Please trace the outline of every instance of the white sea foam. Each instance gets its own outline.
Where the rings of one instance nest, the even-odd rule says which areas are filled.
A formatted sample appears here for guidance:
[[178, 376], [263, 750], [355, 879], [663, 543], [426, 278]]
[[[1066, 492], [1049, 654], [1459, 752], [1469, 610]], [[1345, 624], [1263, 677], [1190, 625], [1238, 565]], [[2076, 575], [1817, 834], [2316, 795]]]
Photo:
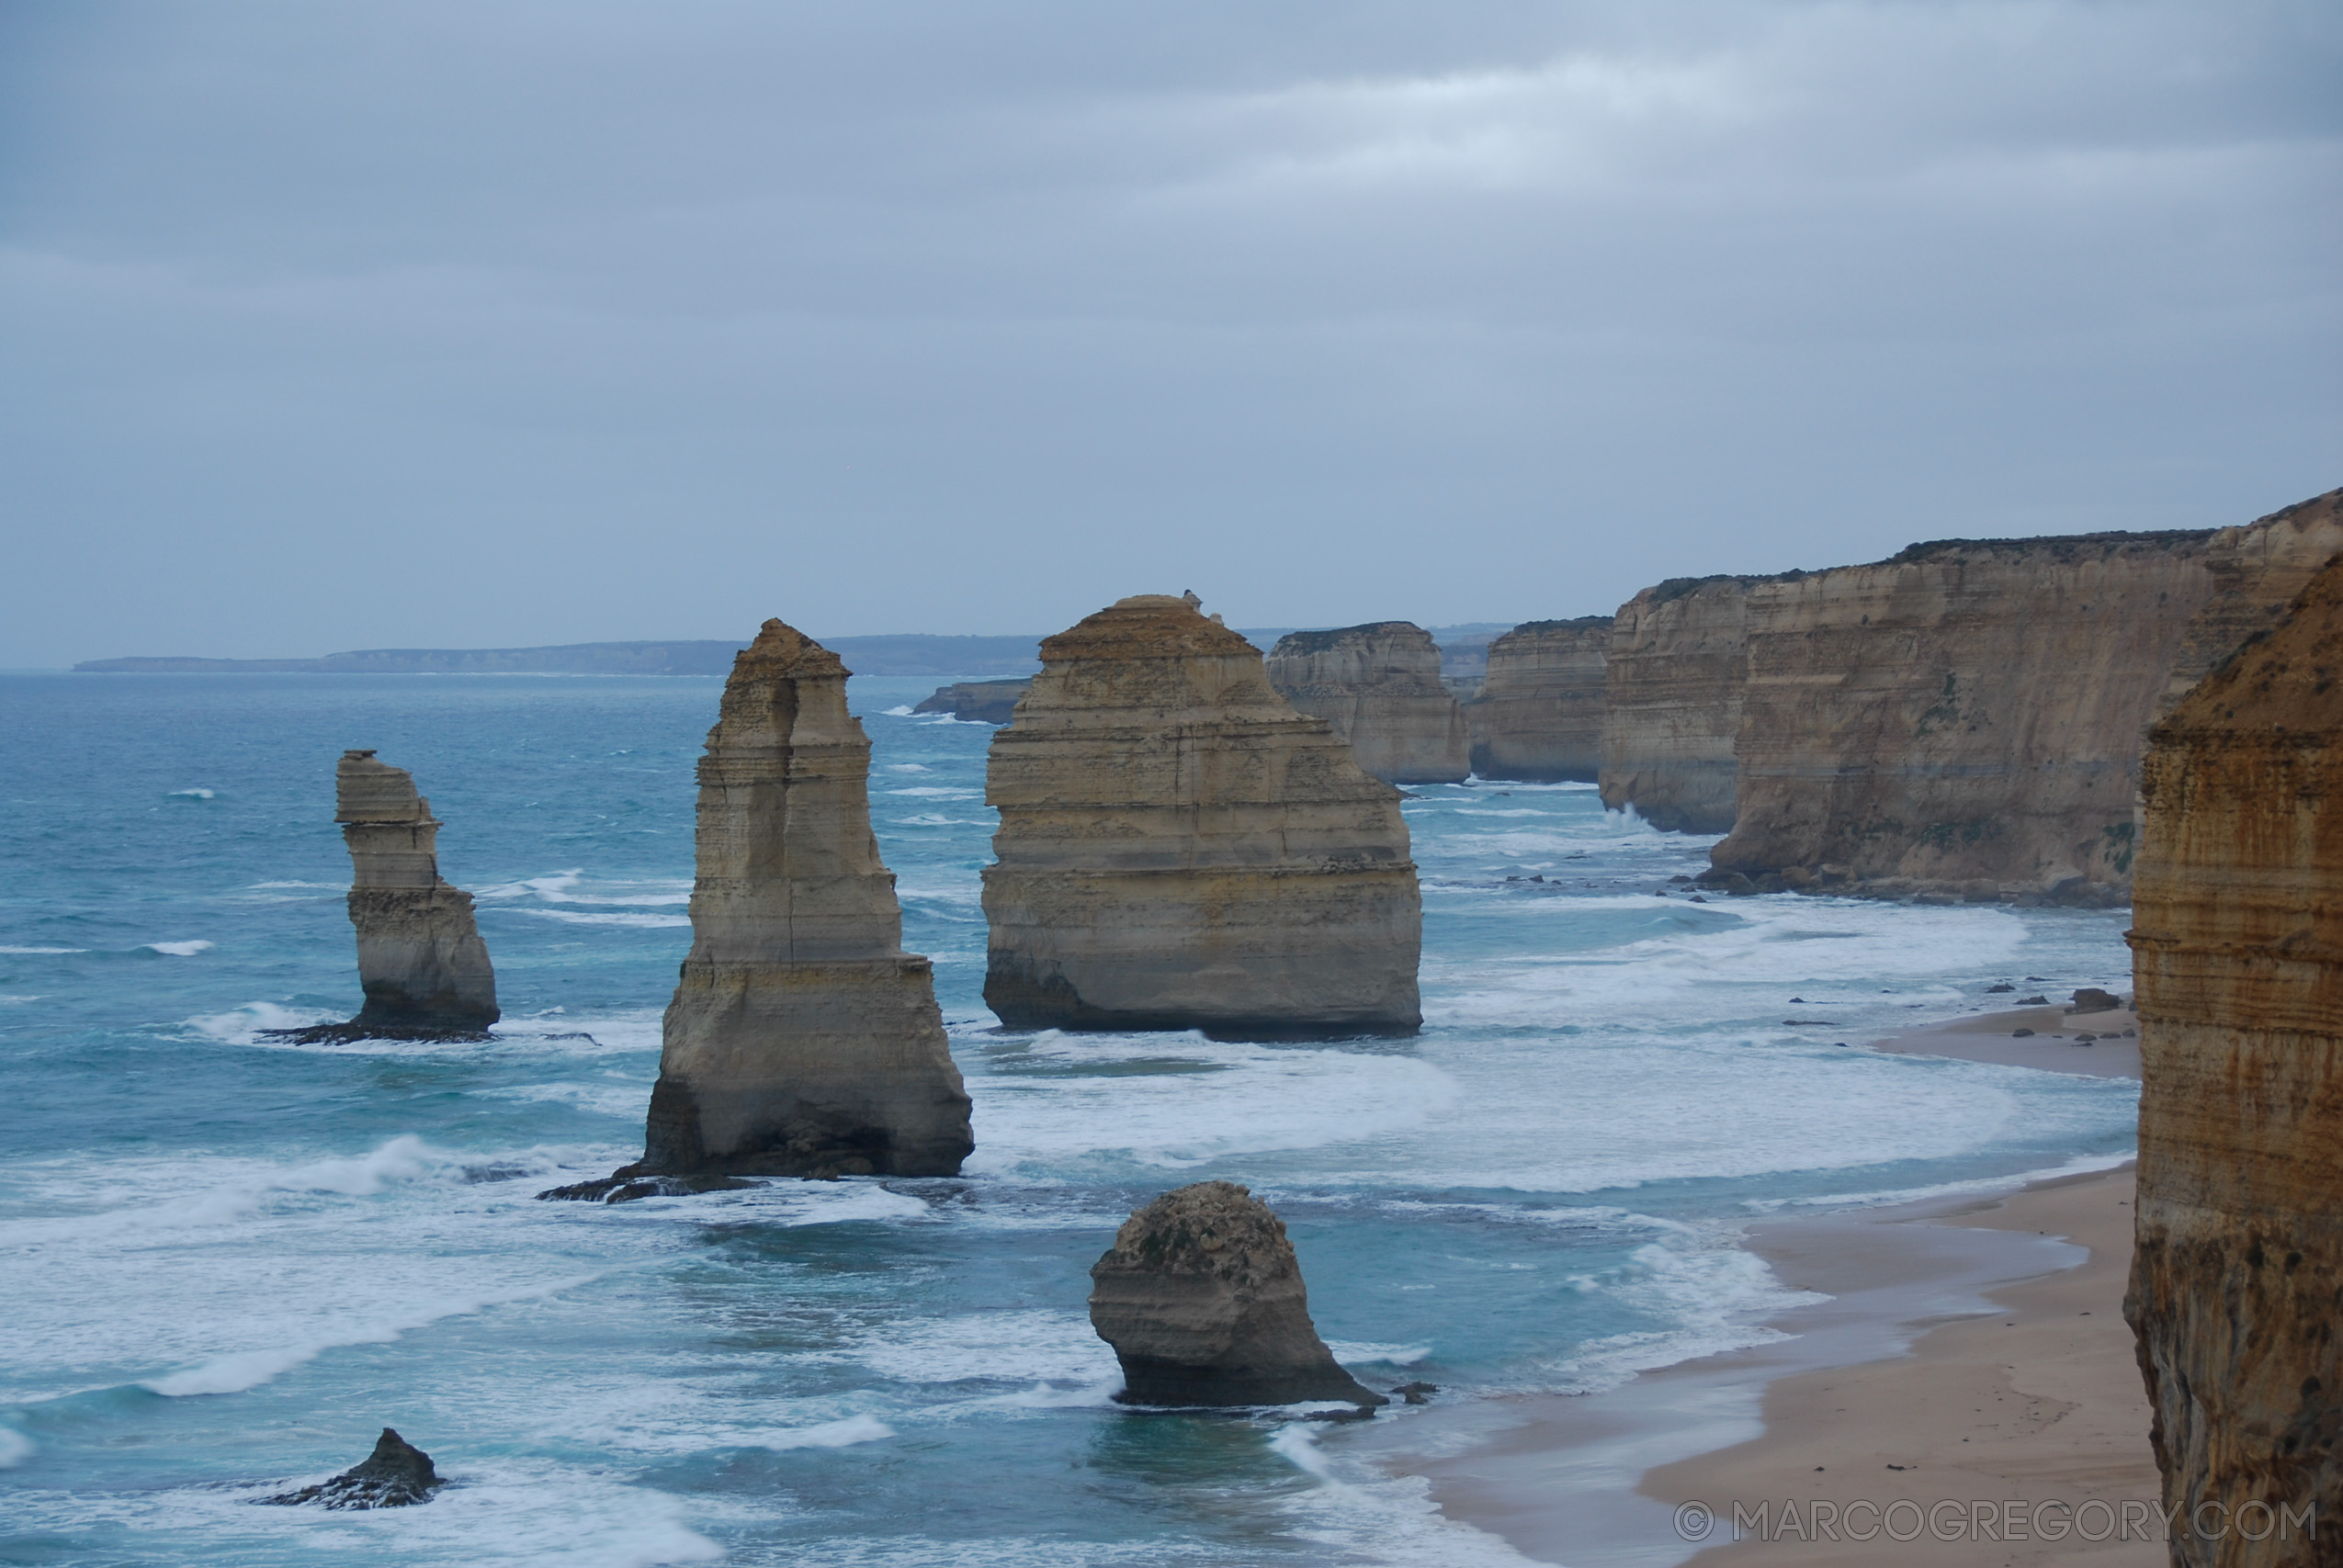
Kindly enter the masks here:
[[38, 994], [0, 994], [0, 1005], [22, 1005], [39, 1001], [42, 998]]
[[1114, 1352], [1096, 1336], [1084, 1312], [1033, 1310], [964, 1313], [954, 1316], [900, 1320], [853, 1343], [840, 1352], [812, 1352], [805, 1359], [820, 1360], [849, 1359], [894, 1382], [922, 1384], [952, 1383], [968, 1380], [1094, 1384], [1120, 1375]]
[[1402, 1367], [1413, 1365], [1432, 1353], [1433, 1347], [1430, 1345], [1397, 1345], [1346, 1341], [1328, 1341], [1328, 1348], [1337, 1360], [1346, 1364], [1384, 1364]]
[[642, 928], [688, 928], [692, 922], [687, 915], [651, 913], [616, 910], [588, 911], [553, 908], [518, 908], [509, 912], [572, 924]]
[[930, 771], [926, 765], [918, 763], [894, 763], [887, 766], [882, 771], [893, 773], [925, 773]]
[[32, 1439], [20, 1432], [9, 1427], [0, 1427], [0, 1470], [15, 1468], [22, 1464], [38, 1451]]
[[207, 801], [216, 798], [216, 792], [209, 788], [191, 787], [166, 792], [169, 797], [177, 798], [187, 798]]
[[801, 1428], [771, 1429], [746, 1440], [751, 1445], [776, 1451], [808, 1448], [841, 1448], [895, 1437], [895, 1429], [874, 1416], [860, 1415]]
[[331, 1021], [338, 1015], [325, 1010], [289, 1008], [265, 1000], [255, 1000], [224, 1013], [191, 1017], [182, 1021], [207, 1038], [229, 1043], [259, 1044], [261, 1032], [295, 1030]]
[[534, 896], [558, 897], [574, 888], [583, 874], [583, 867], [566, 870], [482, 888], [474, 894], [475, 899], [503, 899]]
[[183, 941], [158, 942], [142, 944], [144, 950], [168, 956], [189, 957], [212, 949], [216, 944], [207, 939]]
[[881, 711], [886, 716], [914, 717], [915, 708], [911, 705], [900, 705]]
[[937, 785], [925, 785], [888, 789], [882, 793], [894, 796], [959, 800], [980, 799], [983, 793], [979, 790]]
[[8, 945], [0, 947], [0, 954], [17, 955], [59, 955], [84, 953], [86, 949], [66, 947], [44, 946]]

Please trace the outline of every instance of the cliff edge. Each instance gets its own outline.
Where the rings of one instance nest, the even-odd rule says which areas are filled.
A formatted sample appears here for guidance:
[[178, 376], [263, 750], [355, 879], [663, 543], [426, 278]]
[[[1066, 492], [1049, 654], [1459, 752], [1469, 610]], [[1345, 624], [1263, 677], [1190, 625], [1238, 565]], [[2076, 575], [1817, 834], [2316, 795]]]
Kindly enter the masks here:
[[1670, 580], [1641, 592], [1618, 610], [1607, 649], [1600, 750], [1602, 801], [1607, 811], [1630, 809], [1658, 829], [1703, 834], [1728, 832], [1736, 819], [1736, 747], [1747, 680], [1750, 592], [1762, 577], [1721, 576]]
[[1468, 737], [1457, 700], [1443, 681], [1442, 652], [1429, 633], [1409, 622], [1382, 622], [1331, 630], [1295, 632], [1280, 638], [1263, 661], [1269, 682], [1302, 714], [1328, 720], [1364, 772], [1391, 784], [1460, 782], [1471, 773]]
[[[2153, 1438], [2168, 1506], [2259, 1527], [2271, 1508], [2315, 1512], [2321, 1542], [2343, 1516], [2343, 1341], [2337, 1307], [2343, 1299], [2343, 561], [2318, 573], [2282, 620], [2205, 681], [2155, 728], [2145, 770], [2145, 825], [2132, 931], [2144, 1068], [2135, 1251], [2127, 1308], [2156, 1418]], [[2172, 1562], [2203, 1568], [2334, 1561], [2332, 1549], [2313, 1551], [2297, 1525], [2292, 1535], [2175, 1536]]]
[[1464, 712], [1470, 730], [1472, 773], [1488, 779], [1595, 782], [1601, 772], [1606, 653], [1612, 634], [1612, 616], [1591, 616], [1522, 624], [1491, 641], [1488, 649], [1486, 676]]

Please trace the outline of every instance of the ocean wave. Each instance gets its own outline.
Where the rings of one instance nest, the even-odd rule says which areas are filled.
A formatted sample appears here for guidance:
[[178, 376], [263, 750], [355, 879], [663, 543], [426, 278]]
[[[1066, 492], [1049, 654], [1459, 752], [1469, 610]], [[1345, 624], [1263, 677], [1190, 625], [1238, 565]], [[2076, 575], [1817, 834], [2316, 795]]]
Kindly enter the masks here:
[[85, 953], [88, 949], [69, 947], [21, 945], [0, 945], [0, 955], [61, 955]]
[[906, 704], [894, 706], [881, 711], [885, 716], [911, 717], [916, 714], [913, 705]]
[[225, 1043], [257, 1044], [263, 1032], [296, 1030], [334, 1021], [339, 1016], [336, 1012], [314, 1008], [289, 1008], [264, 1000], [256, 1000], [223, 1013], [190, 1017], [181, 1021], [207, 1038]]
[[166, 792], [166, 798], [185, 798], [202, 801], [209, 801], [216, 798], [216, 791], [203, 787], [188, 787]]
[[982, 791], [975, 789], [937, 785], [922, 785], [889, 789], [880, 792], [888, 795], [922, 798], [963, 800], [982, 798]]
[[189, 957], [212, 949], [216, 943], [207, 940], [190, 940], [187, 941], [157, 942], [141, 944], [141, 950], [174, 957]]
[[558, 897], [577, 885], [583, 874], [583, 868], [572, 868], [538, 876], [485, 887], [474, 893], [475, 899], [501, 899], [534, 896]]
[[565, 909], [521, 908], [507, 912], [573, 924], [641, 928], [688, 928], [692, 923], [688, 915], [640, 913], [619, 911], [583, 911]]
[[0, 1471], [18, 1467], [39, 1451], [31, 1438], [11, 1427], [0, 1427]]

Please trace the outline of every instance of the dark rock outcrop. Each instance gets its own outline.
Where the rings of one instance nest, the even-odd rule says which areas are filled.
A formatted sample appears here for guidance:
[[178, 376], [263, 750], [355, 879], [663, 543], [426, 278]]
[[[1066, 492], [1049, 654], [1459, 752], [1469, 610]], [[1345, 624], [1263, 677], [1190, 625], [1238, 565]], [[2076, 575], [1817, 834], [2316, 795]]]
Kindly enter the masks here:
[[1296, 1038], [1411, 1032], [1420, 1025], [1421, 896], [1397, 789], [1364, 773], [1326, 721], [1300, 715], [1268, 684], [1259, 649], [1182, 597], [1127, 597], [1042, 644], [1045, 666], [1012, 725], [992, 738], [987, 797], [1001, 812], [995, 863], [983, 871], [983, 905], [990, 924], [985, 1001], [1012, 1028], [1202, 1030], [1224, 1038]]
[[394, 1429], [385, 1427], [368, 1459], [325, 1482], [263, 1499], [266, 1503], [289, 1506], [316, 1504], [329, 1509], [357, 1510], [415, 1505], [429, 1501], [432, 1491], [443, 1484], [428, 1454], [405, 1442]]
[[1486, 674], [1476, 695], [1463, 706], [1469, 732], [1471, 772], [1487, 779], [1596, 782], [1602, 763], [1606, 651], [1612, 634], [1612, 616], [1589, 616], [1577, 619], [1524, 623], [1493, 640], [1488, 648]]
[[1383, 622], [1325, 631], [1293, 632], [1280, 638], [1263, 661], [1269, 682], [1303, 715], [1326, 719], [1348, 744], [1358, 765], [1371, 775], [1392, 784], [1459, 782], [1470, 773], [1468, 733], [1457, 700], [1443, 682], [1443, 653], [1429, 633], [1409, 622]]
[[439, 877], [436, 855], [436, 822], [408, 772], [379, 762], [372, 750], [345, 750], [336, 768], [337, 814], [355, 867], [347, 908], [356, 933], [364, 1008], [348, 1022], [271, 1032], [272, 1036], [308, 1043], [374, 1038], [444, 1041], [482, 1039], [500, 1015], [490, 956], [477, 929], [471, 896]]
[[958, 720], [1001, 725], [1011, 723], [1014, 706], [1031, 686], [1031, 677], [980, 682], [959, 682], [943, 687], [913, 707], [913, 713], [947, 713]]
[[1215, 1179], [1174, 1190], [1135, 1213], [1117, 1231], [1115, 1244], [1092, 1269], [1091, 1318], [1096, 1331], [1117, 1353], [1126, 1387], [1117, 1398], [1131, 1404], [1181, 1406], [1260, 1405], [1339, 1400], [1369, 1409], [1389, 1402], [1364, 1388], [1335, 1361], [1312, 1324], [1296, 1256], [1278, 1216], [1241, 1186]]
[[[2131, 932], [2143, 1067], [2135, 1250], [2126, 1306], [2155, 1416], [2152, 1433], [2167, 1507], [2231, 1525], [2217, 1540], [2183, 1529], [2173, 1538], [2170, 1561], [2186, 1568], [2249, 1568], [2338, 1561], [2330, 1535], [2343, 1517], [2343, 560], [2314, 578], [2284, 621], [2205, 680], [2153, 729], [2144, 779], [2145, 826]], [[2278, 1509], [2316, 1517], [2316, 1540], [2264, 1528]], [[2234, 1527], [2251, 1520], [2260, 1542]]]
[[574, 1197], [652, 1196], [638, 1185], [643, 1178], [725, 1176], [952, 1175], [973, 1146], [968, 1094], [947, 1048], [927, 958], [902, 951], [900, 907], [870, 828], [867, 795], [870, 742], [844, 704], [845, 669], [836, 656], [775, 619], [737, 660], [699, 767], [696, 881], [690, 907], [695, 939], [664, 1020], [661, 1071], [651, 1096], [644, 1158], [604, 1181], [559, 1190]]

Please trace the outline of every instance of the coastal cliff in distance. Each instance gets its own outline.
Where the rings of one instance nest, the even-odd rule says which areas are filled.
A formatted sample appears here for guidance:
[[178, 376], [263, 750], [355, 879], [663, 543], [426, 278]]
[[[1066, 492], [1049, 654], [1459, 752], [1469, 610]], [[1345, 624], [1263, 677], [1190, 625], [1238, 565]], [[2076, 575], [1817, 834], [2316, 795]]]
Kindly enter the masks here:
[[1328, 720], [1364, 772], [1391, 784], [1460, 782], [1471, 772], [1467, 732], [1457, 700], [1442, 681], [1442, 652], [1429, 633], [1409, 622], [1381, 622], [1330, 630], [1295, 632], [1279, 638], [1263, 663], [1269, 682], [1302, 714]]
[[351, 855], [354, 874], [346, 906], [356, 934], [364, 1008], [348, 1022], [270, 1032], [279, 1037], [311, 1043], [369, 1038], [431, 1040], [482, 1039], [500, 1016], [490, 955], [477, 928], [471, 895], [439, 877], [436, 853], [436, 822], [408, 772], [379, 761], [372, 749], [345, 751], [336, 767], [336, 816]]
[[1298, 1038], [1411, 1032], [1420, 1025], [1421, 896], [1397, 789], [1364, 773], [1327, 721], [1300, 715], [1269, 685], [1258, 649], [1198, 609], [1193, 596], [1140, 595], [1122, 600], [1042, 643], [1043, 668], [1012, 725], [992, 738], [986, 795], [1002, 816], [981, 895], [990, 928], [985, 1000], [1010, 1028], [1202, 1030], [1223, 1038]]
[[[2343, 1336], [2337, 1333], [2337, 1303], [2343, 1298], [2343, 562], [2316, 576], [2284, 621], [2204, 682], [2155, 728], [2144, 773], [2145, 828], [2132, 932], [2143, 1063], [2135, 1249], [2126, 1306], [2155, 1416], [2152, 1437], [2168, 1508], [2231, 1523], [2220, 1540], [2176, 1531], [2170, 1560], [2188, 1568], [2247, 1568], [2336, 1560], [2332, 1547], [2313, 1551], [2299, 1521], [2314, 1517], [2322, 1540], [2343, 1513]], [[2260, 1527], [2278, 1507], [2298, 1521], [2291, 1536]]]
[[2343, 550], [2343, 490], [2336, 490], [2283, 509], [2251, 524], [2215, 530], [2206, 546], [2206, 565], [2212, 586], [2210, 597], [2187, 626], [2157, 711], [2159, 716], [2180, 702], [2196, 684], [2256, 634], [2275, 626], [2286, 615], [2288, 605], [2326, 563]]
[[1007, 680], [957, 682], [941, 688], [913, 707], [914, 714], [945, 713], [961, 721], [1004, 725], [1011, 721], [1015, 705], [1030, 687], [1030, 677]]
[[1477, 693], [1465, 706], [1473, 773], [1488, 779], [1595, 782], [1601, 770], [1606, 653], [1612, 634], [1612, 616], [1588, 616], [1574, 619], [1524, 623], [1493, 640], [1488, 647], [1486, 673]]
[[2119, 902], [2131, 883], [2141, 734], [2164, 692], [2186, 628], [2213, 589], [2205, 560], [2210, 531], [1920, 543], [1881, 563], [1774, 577], [1749, 589], [1749, 668], [1737, 740], [1736, 826], [1712, 853], [1713, 875], [1739, 873], [1757, 885], [2103, 904]]
[[1672, 580], [1642, 591], [1618, 610], [1608, 646], [1602, 706], [1600, 783], [1605, 810], [1632, 810], [1660, 830], [1704, 834], [1727, 832], [1736, 821], [1736, 749], [1747, 678], [1750, 591], [1761, 577], [1719, 576]]
[[870, 742], [845, 705], [846, 670], [837, 656], [777, 620], [767, 620], [752, 647], [739, 653], [698, 769], [696, 878], [689, 908], [695, 937], [664, 1020], [661, 1070], [651, 1098], [644, 1159], [611, 1179], [709, 1175], [951, 1175], [972, 1147], [968, 1098], [948, 1051], [927, 958], [902, 951], [900, 908], [871, 829], [867, 796]]

